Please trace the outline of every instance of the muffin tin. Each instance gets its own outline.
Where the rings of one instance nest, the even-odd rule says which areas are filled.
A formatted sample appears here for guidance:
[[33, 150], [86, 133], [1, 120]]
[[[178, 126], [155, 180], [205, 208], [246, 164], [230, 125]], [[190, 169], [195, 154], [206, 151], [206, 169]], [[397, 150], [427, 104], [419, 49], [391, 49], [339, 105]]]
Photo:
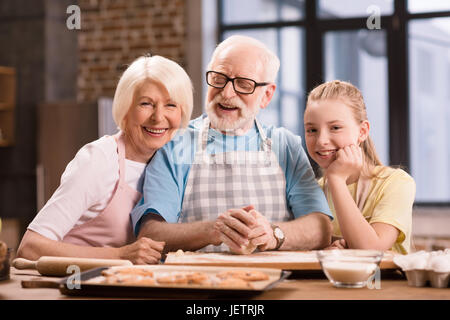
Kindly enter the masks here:
[[421, 251], [406, 255], [394, 257], [394, 263], [404, 271], [407, 277], [408, 285], [418, 287], [426, 286], [429, 284], [435, 288], [446, 288], [449, 286], [450, 274], [450, 249], [429, 252]]

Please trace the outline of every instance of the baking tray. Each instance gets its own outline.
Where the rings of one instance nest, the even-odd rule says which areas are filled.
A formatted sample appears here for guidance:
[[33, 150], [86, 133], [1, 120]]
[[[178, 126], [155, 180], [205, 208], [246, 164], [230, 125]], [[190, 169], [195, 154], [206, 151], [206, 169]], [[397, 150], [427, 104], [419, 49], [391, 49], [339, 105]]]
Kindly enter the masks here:
[[[191, 285], [162, 285], [160, 284], [150, 285], [108, 284], [88, 282], [88, 280], [101, 276], [101, 272], [109, 267], [102, 267], [83, 272], [79, 274], [80, 284], [79, 288], [70, 289], [68, 283], [75, 276], [67, 277], [61, 280], [59, 288], [60, 292], [65, 295], [74, 296], [113, 297], [156, 298], [202, 299], [223, 297], [224, 298], [249, 297], [260, 294], [265, 291], [272, 289], [289, 276], [291, 272], [278, 269], [264, 268], [248, 268], [197, 266], [177, 266], [155, 265], [147, 266], [132, 266], [138, 268], [144, 268], [156, 272], [205, 272], [210, 274], [214, 274], [222, 271], [241, 270], [249, 271], [254, 270], [265, 271], [269, 276], [269, 280], [252, 282], [253, 288], [247, 288], [243, 289], [237, 288], [203, 287]], [[113, 267], [109, 269], [119, 269], [124, 267]]]

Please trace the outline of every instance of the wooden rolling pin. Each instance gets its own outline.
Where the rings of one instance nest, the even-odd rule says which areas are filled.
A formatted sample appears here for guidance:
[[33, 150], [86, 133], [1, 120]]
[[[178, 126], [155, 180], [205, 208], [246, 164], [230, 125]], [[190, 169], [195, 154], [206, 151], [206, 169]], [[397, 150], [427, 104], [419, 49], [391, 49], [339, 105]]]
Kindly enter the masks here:
[[17, 269], [36, 269], [41, 275], [56, 276], [67, 276], [74, 273], [73, 269], [68, 271], [68, 266], [75, 265], [79, 267], [81, 271], [99, 267], [122, 266], [131, 266], [132, 262], [128, 260], [108, 259], [81, 258], [67, 257], [41, 256], [37, 261], [32, 261], [22, 258], [13, 259], [13, 266]]

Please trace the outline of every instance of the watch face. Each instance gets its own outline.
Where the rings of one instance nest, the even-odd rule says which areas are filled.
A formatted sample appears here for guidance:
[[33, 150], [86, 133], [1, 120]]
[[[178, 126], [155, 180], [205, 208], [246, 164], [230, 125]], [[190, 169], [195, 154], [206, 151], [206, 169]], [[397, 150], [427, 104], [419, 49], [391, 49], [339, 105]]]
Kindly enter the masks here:
[[284, 238], [284, 234], [280, 228], [276, 228], [274, 231], [275, 236], [280, 239], [283, 239]]

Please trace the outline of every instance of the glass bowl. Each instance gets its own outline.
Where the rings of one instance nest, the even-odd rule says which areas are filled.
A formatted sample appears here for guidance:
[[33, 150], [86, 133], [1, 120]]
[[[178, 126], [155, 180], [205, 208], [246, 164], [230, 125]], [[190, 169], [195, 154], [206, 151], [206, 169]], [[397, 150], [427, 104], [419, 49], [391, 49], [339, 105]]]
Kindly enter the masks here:
[[352, 288], [361, 288], [366, 286], [367, 282], [377, 271], [383, 255], [383, 251], [371, 250], [343, 249], [334, 249], [332, 250], [325, 250], [317, 251], [317, 257], [321, 265], [323, 271], [329, 280], [335, 287]]

